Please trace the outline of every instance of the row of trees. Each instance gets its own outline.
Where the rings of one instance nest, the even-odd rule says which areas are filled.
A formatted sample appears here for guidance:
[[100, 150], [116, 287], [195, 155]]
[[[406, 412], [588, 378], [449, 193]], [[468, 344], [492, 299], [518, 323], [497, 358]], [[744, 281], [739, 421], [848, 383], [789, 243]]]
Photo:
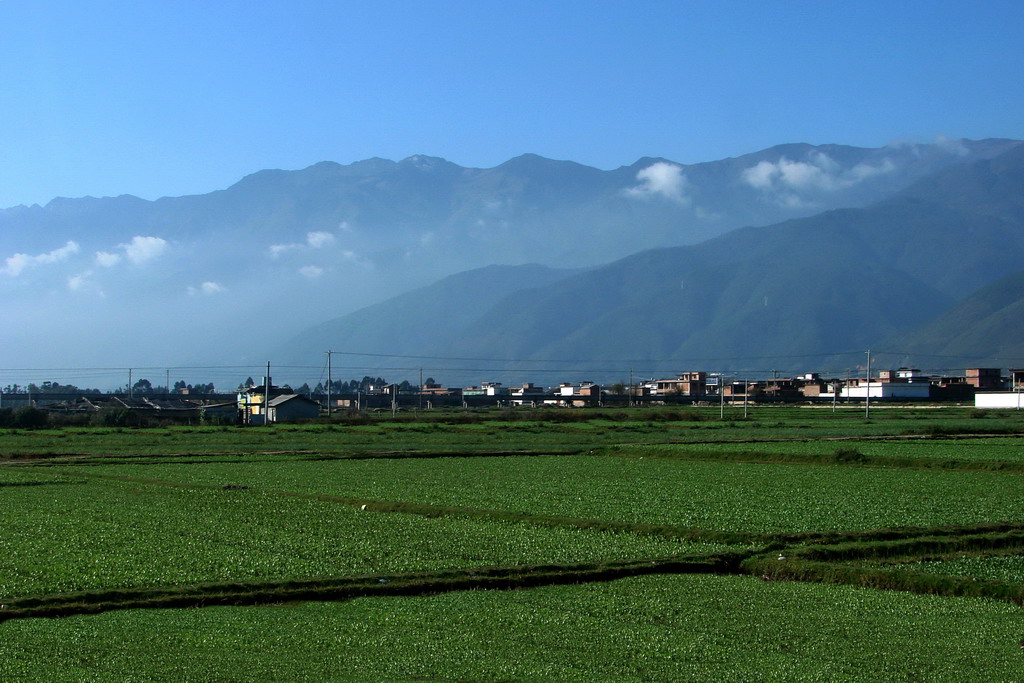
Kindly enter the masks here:
[[41, 394], [64, 393], [93, 394], [99, 394], [104, 393], [97, 389], [92, 389], [88, 388], [82, 389], [72, 384], [64, 385], [54, 381], [45, 381], [40, 385], [30, 383], [26, 385], [11, 384], [3, 388], [3, 393], [8, 394]]
[[118, 390], [118, 393], [130, 391], [133, 395], [145, 395], [160, 396], [168, 394], [208, 394], [217, 392], [213, 383], [206, 383], [188, 384], [183, 381], [178, 381], [173, 384], [173, 388], [169, 391], [166, 385], [154, 385], [147, 379], [141, 378], [129, 387], [126, 384], [124, 388]]
[[[104, 392], [98, 389], [80, 388], [72, 384], [61, 384], [55, 381], [44, 381], [40, 386], [33, 383], [25, 385], [12, 384], [3, 388], [3, 394], [76, 394], [85, 395], [111, 393], [131, 393], [135, 395], [160, 396], [170, 394], [208, 394], [217, 393], [213, 382], [189, 384], [181, 380], [174, 382], [169, 391], [166, 385], [154, 385], [149, 379], [141, 378], [130, 385], [126, 384], [111, 392]], [[373, 389], [379, 389], [388, 384], [383, 377], [365, 376], [361, 379], [335, 380], [330, 383], [330, 394], [342, 394], [366, 393]], [[326, 395], [328, 388], [326, 382], [320, 382], [312, 389], [307, 382], [292, 391], [305, 395]], [[399, 392], [415, 391], [417, 387], [404, 379], [399, 385]], [[250, 377], [238, 386], [239, 390], [256, 386], [256, 382]], [[434, 384], [433, 378], [426, 378], [425, 384]], [[285, 389], [291, 389], [286, 384]]]
[[126, 384], [112, 392], [104, 392], [99, 389], [89, 388], [81, 388], [72, 384], [64, 384], [54, 381], [45, 381], [40, 384], [30, 383], [26, 385], [12, 384], [6, 386], [2, 390], [4, 394], [27, 394], [34, 395], [57, 394], [99, 395], [106, 393], [127, 393], [131, 392], [138, 395], [157, 395], [195, 393], [202, 394], [215, 393], [215, 387], [213, 383], [206, 383], [188, 384], [183, 381], [175, 382], [171, 390], [162, 385], [154, 385], [147, 379], [141, 378], [130, 386]]

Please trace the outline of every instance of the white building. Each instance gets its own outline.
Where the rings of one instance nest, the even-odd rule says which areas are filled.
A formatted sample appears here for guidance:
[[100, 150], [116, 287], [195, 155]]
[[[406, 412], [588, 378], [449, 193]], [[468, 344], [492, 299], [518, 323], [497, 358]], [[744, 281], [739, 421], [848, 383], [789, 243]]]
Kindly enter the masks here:
[[1022, 399], [1022, 392], [980, 392], [975, 394], [975, 408], [997, 408], [1021, 410], [1024, 406], [1024, 399]]
[[929, 381], [919, 382], [874, 382], [864, 383], [854, 386], [844, 386], [840, 393], [840, 398], [865, 399], [869, 397], [873, 399], [926, 399], [930, 397], [930, 385]]

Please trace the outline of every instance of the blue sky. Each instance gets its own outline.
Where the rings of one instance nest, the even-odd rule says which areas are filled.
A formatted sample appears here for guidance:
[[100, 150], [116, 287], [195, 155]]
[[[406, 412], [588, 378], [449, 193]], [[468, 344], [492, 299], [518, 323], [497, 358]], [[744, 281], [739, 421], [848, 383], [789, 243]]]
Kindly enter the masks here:
[[261, 168], [300, 168], [325, 159], [346, 163], [373, 156], [397, 159], [419, 153], [440, 156], [466, 166], [490, 167], [526, 151], [611, 169], [650, 154], [688, 163], [733, 156], [784, 142], [837, 143], [876, 147], [892, 141], [1024, 136], [1024, 5], [1019, 2], [490, 2], [399, 2], [243, 1], [0, 0], [0, 207], [45, 202], [55, 196], [135, 194], [147, 198], [218, 190]]

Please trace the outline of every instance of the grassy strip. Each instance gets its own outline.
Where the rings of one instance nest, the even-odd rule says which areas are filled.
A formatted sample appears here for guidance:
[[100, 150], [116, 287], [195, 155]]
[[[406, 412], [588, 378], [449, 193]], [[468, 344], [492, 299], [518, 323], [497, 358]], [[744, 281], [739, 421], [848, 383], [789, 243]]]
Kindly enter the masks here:
[[814, 454], [759, 451], [705, 451], [684, 449], [671, 453], [646, 452], [642, 450], [628, 452], [629, 446], [602, 449], [602, 453], [617, 457], [709, 462], [725, 462], [767, 464], [808, 465], [842, 465], [931, 470], [989, 472], [1024, 474], [1024, 463], [997, 461], [964, 461], [953, 459], [944, 460], [898, 456], [866, 455], [855, 450], [841, 448], [831, 453]]
[[988, 598], [1024, 605], [1024, 584], [997, 580], [982, 580], [893, 569], [878, 569], [845, 564], [793, 560], [787, 556], [783, 560], [763, 555], [742, 561], [742, 569], [746, 572], [770, 580], [812, 582], [850, 585], [881, 590], [895, 590], [923, 594], [946, 596]]
[[[72, 463], [77, 466], [104, 465], [147, 465], [173, 463], [178, 464], [202, 464], [212, 461], [226, 463], [248, 464], [254, 462], [271, 462], [271, 459], [259, 460], [260, 456], [302, 456], [295, 458], [302, 461], [418, 459], [491, 457], [570, 456], [583, 454], [580, 449], [508, 450], [408, 450], [348, 449], [333, 451], [301, 449], [290, 450], [201, 453], [187, 453], [132, 455], [36, 454], [17, 454], [0, 457], [0, 462], [7, 460], [34, 466], [58, 466]], [[218, 458], [238, 458], [237, 462]]]
[[146, 589], [83, 592], [21, 598], [0, 605], [0, 622], [13, 619], [91, 614], [119, 609], [196, 607], [220, 605], [249, 605], [301, 601], [336, 601], [371, 596], [426, 595], [460, 590], [515, 589], [551, 585], [605, 581], [650, 574], [713, 573], [737, 573], [745, 553], [721, 553], [708, 555], [677, 556], [599, 563], [564, 565], [489, 567], [439, 572], [423, 572], [297, 581], [212, 584]]
[[995, 522], [970, 525], [950, 525], [927, 527], [903, 527], [883, 528], [852, 532], [817, 532], [765, 535], [760, 536], [760, 541], [772, 544], [772, 549], [778, 549], [798, 543], [820, 545], [853, 544], [859, 547], [864, 543], [894, 541], [927, 537], [951, 537], [972, 536], [980, 534], [1020, 532], [1024, 530], [1024, 523], [1008, 522]]
[[434, 450], [354, 450], [338, 453], [325, 453], [319, 451], [315, 454], [301, 459], [310, 461], [343, 460], [382, 459], [422, 459], [445, 458], [490, 457], [522, 457], [545, 456], [562, 456], [581, 455], [582, 451], [578, 449], [555, 449], [551, 450], [460, 450], [456, 451]]
[[844, 562], [863, 559], [918, 558], [996, 550], [1024, 549], [1024, 531], [1016, 530], [1001, 533], [997, 532], [940, 537], [933, 536], [868, 543], [848, 543], [833, 545], [800, 547], [784, 553], [790, 559], [816, 562]]

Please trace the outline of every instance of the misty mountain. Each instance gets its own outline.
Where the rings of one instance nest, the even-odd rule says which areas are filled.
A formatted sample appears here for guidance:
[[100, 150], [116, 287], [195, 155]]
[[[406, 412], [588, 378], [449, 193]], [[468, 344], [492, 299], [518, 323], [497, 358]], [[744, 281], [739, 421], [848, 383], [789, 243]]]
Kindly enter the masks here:
[[[3, 346], [13, 351], [7, 363], [28, 366], [238, 362], [254, 358], [310, 325], [341, 316], [451, 274], [491, 264], [539, 264], [553, 268], [591, 267], [649, 248], [694, 244], [741, 226], [762, 226], [835, 208], [867, 206], [936, 171], [965, 162], [990, 159], [1019, 143], [1007, 139], [864, 148], [830, 145], [787, 144], [730, 159], [687, 165], [652, 157], [609, 171], [526, 154], [489, 169], [465, 168], [439, 158], [416, 155], [400, 161], [370, 159], [346, 165], [326, 161], [298, 171], [266, 170], [247, 176], [229, 188], [202, 195], [144, 200], [131, 196], [53, 200], [44, 206], [20, 206], [0, 211], [0, 285], [7, 303]], [[257, 327], [262, 345], [240, 341], [240, 331]], [[74, 344], [62, 343], [74, 329]]]
[[303, 245], [311, 232], [334, 236], [335, 261], [360, 257], [382, 268], [398, 259], [439, 261], [444, 264], [433, 276], [482, 263], [540, 262], [549, 265], [593, 265], [647, 248], [694, 243], [741, 226], [770, 224], [832, 208], [865, 205], [949, 164], [994, 156], [1017, 143], [1009, 140], [963, 141], [926, 145], [900, 145], [871, 149], [834, 145], [787, 144], [731, 159], [687, 165], [658, 158], [644, 158], [612, 171], [526, 154], [489, 169], [465, 168], [438, 158], [417, 155], [398, 162], [375, 158], [346, 165], [325, 161], [298, 171], [266, 170], [247, 176], [229, 188], [203, 195], [167, 197], [151, 202], [132, 197], [56, 199], [46, 205], [0, 210], [0, 245], [6, 253], [49, 250], [71, 239], [96, 250], [127, 242], [135, 235], [153, 235], [177, 244], [199, 242], [234, 244], [234, 253], [295, 256], [298, 249], [269, 251], [273, 246]]
[[[937, 172], [897, 194], [864, 208], [835, 210], [762, 228], [744, 228], [696, 245], [648, 250], [544, 286], [524, 287], [502, 298], [453, 336], [442, 330], [433, 346], [423, 346], [424, 355], [521, 359], [525, 362], [496, 365], [495, 370], [529, 369], [531, 361], [562, 359], [561, 368], [596, 373], [598, 368], [620, 371], [632, 366], [665, 372], [692, 367], [810, 370], [852, 362], [837, 355], [848, 351], [856, 361], [867, 347], [933, 320], [979, 287], [1018, 269], [1024, 250], [1024, 222], [1019, 211], [1024, 147], [1016, 147], [996, 158], [973, 161]], [[400, 325], [382, 303], [361, 325]], [[402, 353], [381, 342], [375, 352]], [[444, 308], [463, 308], [457, 295]], [[333, 323], [335, 331], [350, 323], [344, 318]]]
[[[373, 354], [382, 349], [405, 355], [417, 355], [461, 334], [477, 320], [481, 311], [487, 311], [511, 291], [517, 291], [525, 287], [546, 287], [581, 271], [570, 269], [554, 269], [534, 264], [518, 266], [490, 266], [450, 276], [428, 286], [411, 291], [384, 302], [367, 307], [342, 318], [328, 321], [303, 332], [271, 353], [269, 357], [288, 360], [293, 363], [312, 362], [334, 348]], [[393, 363], [392, 359], [384, 359], [384, 365]], [[381, 361], [369, 361], [378, 367]], [[357, 358], [358, 363], [366, 363], [365, 359]]]
[[977, 291], [939, 316], [886, 342], [883, 346], [911, 362], [922, 363], [944, 367], [994, 363], [1001, 367], [1024, 367], [1024, 271], [1019, 271]]

